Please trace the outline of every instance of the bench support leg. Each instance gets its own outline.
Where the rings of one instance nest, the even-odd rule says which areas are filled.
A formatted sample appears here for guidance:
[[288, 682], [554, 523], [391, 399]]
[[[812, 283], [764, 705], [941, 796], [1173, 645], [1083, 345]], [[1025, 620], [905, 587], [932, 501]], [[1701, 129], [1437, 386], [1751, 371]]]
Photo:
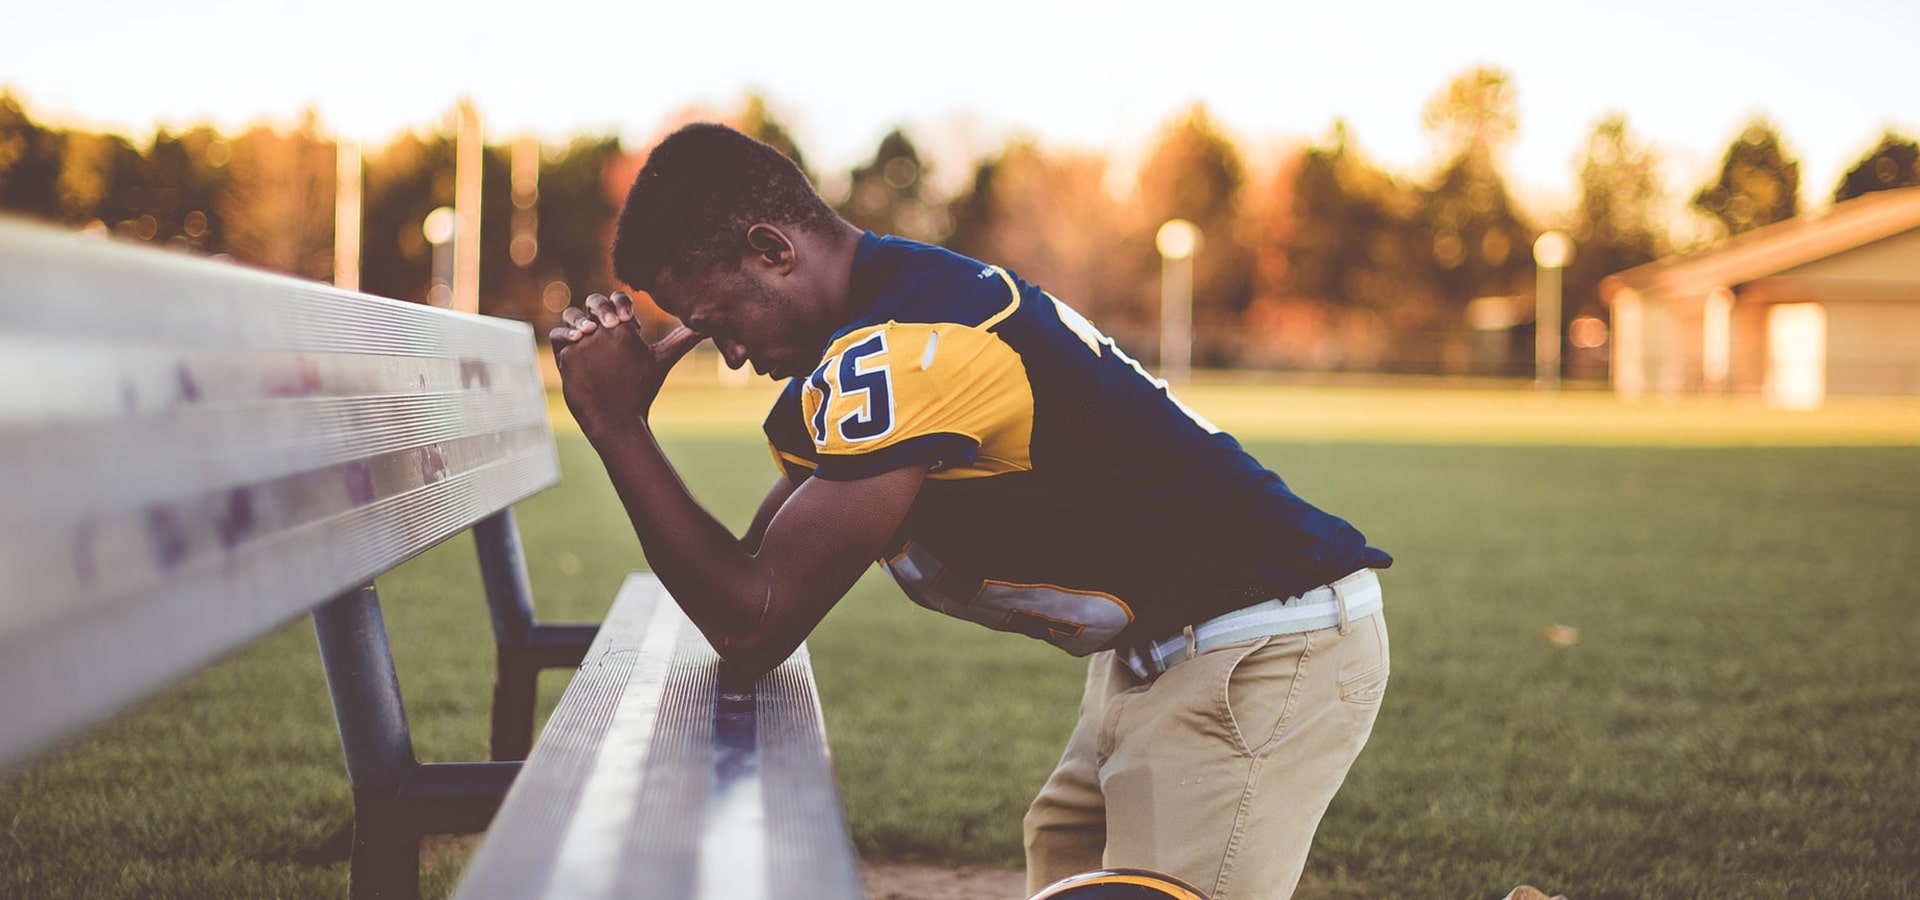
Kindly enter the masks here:
[[[518, 771], [518, 762], [420, 764], [415, 756], [377, 591], [371, 584], [343, 593], [313, 611], [313, 619], [354, 795], [355, 819], [351, 864], [351, 896], [356, 900], [418, 897], [420, 839], [427, 834], [474, 832], [485, 828]], [[594, 636], [596, 626], [535, 624], [532, 617], [531, 593], [512, 513], [508, 509], [478, 523], [475, 534], [499, 650], [499, 671], [495, 687], [493, 754], [496, 759], [524, 759], [530, 747], [538, 672], [543, 668], [577, 665]]]
[[531, 747], [537, 689], [538, 670], [519, 651], [535, 627], [531, 588], [515, 519], [510, 507], [484, 519], [474, 525], [473, 533], [497, 646], [497, 665], [493, 699], [490, 756], [496, 760], [526, 759]]
[[371, 584], [343, 594], [314, 610], [313, 619], [354, 794], [355, 819], [350, 892], [353, 898], [417, 898], [420, 830], [400, 808], [401, 789], [416, 762], [377, 593]]
[[[349, 897], [353, 900], [416, 900], [419, 896], [419, 856], [422, 835], [400, 816], [385, 816], [371, 812], [360, 796], [356, 794], [356, 812], [350, 870]], [[372, 807], [391, 806], [375, 802]]]
[[494, 688], [490, 753], [493, 760], [525, 760], [531, 748], [539, 672], [543, 669], [577, 667], [593, 640], [598, 625], [536, 623], [525, 559], [513, 513], [509, 507], [476, 523], [473, 532], [497, 646], [497, 668]]
[[489, 755], [492, 760], [523, 760], [530, 754], [538, 684], [538, 668], [530, 665], [510, 646], [500, 645], [494, 686]]

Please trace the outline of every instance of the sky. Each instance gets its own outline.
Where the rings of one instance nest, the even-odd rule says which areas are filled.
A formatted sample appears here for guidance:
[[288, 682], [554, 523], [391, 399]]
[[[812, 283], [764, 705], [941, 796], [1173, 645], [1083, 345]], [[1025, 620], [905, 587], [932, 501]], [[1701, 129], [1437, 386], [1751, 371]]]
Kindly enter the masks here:
[[1258, 165], [1289, 145], [1326, 138], [1338, 118], [1362, 151], [1393, 171], [1419, 179], [1437, 163], [1420, 111], [1453, 76], [1483, 63], [1508, 70], [1519, 93], [1520, 127], [1506, 164], [1515, 191], [1540, 213], [1573, 203], [1576, 160], [1595, 121], [1621, 111], [1636, 134], [1661, 154], [1672, 190], [1687, 193], [1714, 176], [1728, 144], [1755, 114], [1767, 114], [1801, 162], [1803, 204], [1823, 206], [1841, 175], [1890, 128], [1920, 138], [1920, 4], [1909, 0], [1829, 0], [1825, 2], [1633, 0], [1572, 4], [1517, 0], [1315, 2], [977, 0], [955, 3], [546, 0], [530, 3], [339, 0], [287, 6], [244, 0], [46, 2], [7, 0], [0, 77], [38, 120], [149, 136], [154, 125], [239, 127], [257, 121], [289, 122], [308, 105], [330, 126], [374, 144], [406, 128], [435, 127], [461, 95], [474, 98], [493, 141], [527, 131], [547, 137], [613, 133], [644, 142], [690, 106], [732, 111], [753, 90], [791, 127], [816, 172], [862, 164], [890, 128], [905, 126], [951, 187], [1010, 135], [1032, 136], [1050, 145], [1101, 150], [1124, 165], [1138, 160], [1162, 126], [1200, 101]]

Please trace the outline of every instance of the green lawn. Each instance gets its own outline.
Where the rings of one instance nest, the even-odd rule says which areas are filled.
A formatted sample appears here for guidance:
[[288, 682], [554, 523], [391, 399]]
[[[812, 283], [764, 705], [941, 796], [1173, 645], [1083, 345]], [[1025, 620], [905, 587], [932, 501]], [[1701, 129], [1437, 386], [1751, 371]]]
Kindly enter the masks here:
[[[1330, 811], [1309, 867], [1309, 894], [1332, 897], [1497, 897], [1524, 881], [1575, 897], [1920, 896], [1920, 618], [1914, 610], [1920, 551], [1920, 406], [1898, 401], [1840, 402], [1816, 414], [1775, 413], [1729, 399], [1625, 405], [1597, 393], [1546, 399], [1519, 392], [1317, 388], [1216, 381], [1186, 392], [1201, 410], [1248, 436], [1249, 447], [1307, 497], [1351, 518], [1399, 560], [1386, 577], [1396, 670], [1373, 742]], [[310, 627], [303, 620], [0, 782], [0, 897], [344, 897], [349, 795]], [[1020, 815], [1070, 728], [1083, 667], [1048, 647], [926, 613], [871, 576], [828, 619], [811, 643], [849, 815], [862, 851], [873, 858], [1017, 866]], [[380, 581], [416, 742], [427, 760], [482, 757], [492, 652], [469, 541], [453, 541]], [[518, 512], [543, 617], [596, 617], [640, 554], [589, 448], [562, 428], [565, 485], [522, 504]], [[751, 435], [765, 392], [695, 387], [666, 399], [660, 413], [694, 489], [726, 520], [742, 524], [773, 474], [765, 446]], [[428, 893], [444, 893], [462, 859], [457, 848], [434, 855]], [[1546, 640], [1550, 625], [1579, 629], [1571, 647]]]

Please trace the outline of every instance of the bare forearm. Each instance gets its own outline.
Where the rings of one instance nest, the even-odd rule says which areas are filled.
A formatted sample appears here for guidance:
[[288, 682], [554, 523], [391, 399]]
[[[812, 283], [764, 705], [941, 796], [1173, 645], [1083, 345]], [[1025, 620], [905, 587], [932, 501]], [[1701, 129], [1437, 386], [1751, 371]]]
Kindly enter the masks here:
[[[704, 338], [683, 326], [653, 345], [645, 342], [632, 318], [630, 297], [589, 296], [585, 310], [569, 309], [552, 335], [567, 405], [601, 457], [632, 524], [662, 583], [722, 657], [737, 666], [761, 671], [777, 664], [791, 652], [873, 558], [865, 540], [843, 541], [839, 552], [822, 552], [808, 534], [800, 534], [771, 553], [760, 536], [740, 541], [698, 504], [662, 452], [645, 421], [651, 404], [672, 365]], [[766, 532], [772, 525], [759, 522], [752, 531]]]
[[814, 477], [796, 485], [776, 484], [764, 501], [748, 541], [737, 541], [691, 497], [646, 427], [637, 417], [632, 426], [609, 431], [589, 428], [589, 436], [604, 461], [638, 535], [661, 579], [721, 656], [733, 665], [761, 672], [785, 659], [877, 558], [900, 527], [928, 471], [911, 465], [853, 481], [824, 481]]
[[588, 436], [603, 462], [654, 571], [702, 631], [717, 644], [726, 636], [750, 632], [762, 624], [766, 611], [766, 578], [759, 572], [754, 555], [694, 498], [643, 422], [624, 427], [596, 429]]

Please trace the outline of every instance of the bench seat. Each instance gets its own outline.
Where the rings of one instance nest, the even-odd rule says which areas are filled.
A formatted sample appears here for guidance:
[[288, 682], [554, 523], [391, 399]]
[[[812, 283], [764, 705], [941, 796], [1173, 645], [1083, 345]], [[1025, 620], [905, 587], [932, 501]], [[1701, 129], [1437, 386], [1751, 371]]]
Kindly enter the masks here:
[[805, 646], [779, 667], [754, 681], [736, 680], [654, 577], [639, 571], [628, 579], [468, 868], [456, 897], [466, 900], [490, 898], [860, 898], [861, 884], [833, 775]]

